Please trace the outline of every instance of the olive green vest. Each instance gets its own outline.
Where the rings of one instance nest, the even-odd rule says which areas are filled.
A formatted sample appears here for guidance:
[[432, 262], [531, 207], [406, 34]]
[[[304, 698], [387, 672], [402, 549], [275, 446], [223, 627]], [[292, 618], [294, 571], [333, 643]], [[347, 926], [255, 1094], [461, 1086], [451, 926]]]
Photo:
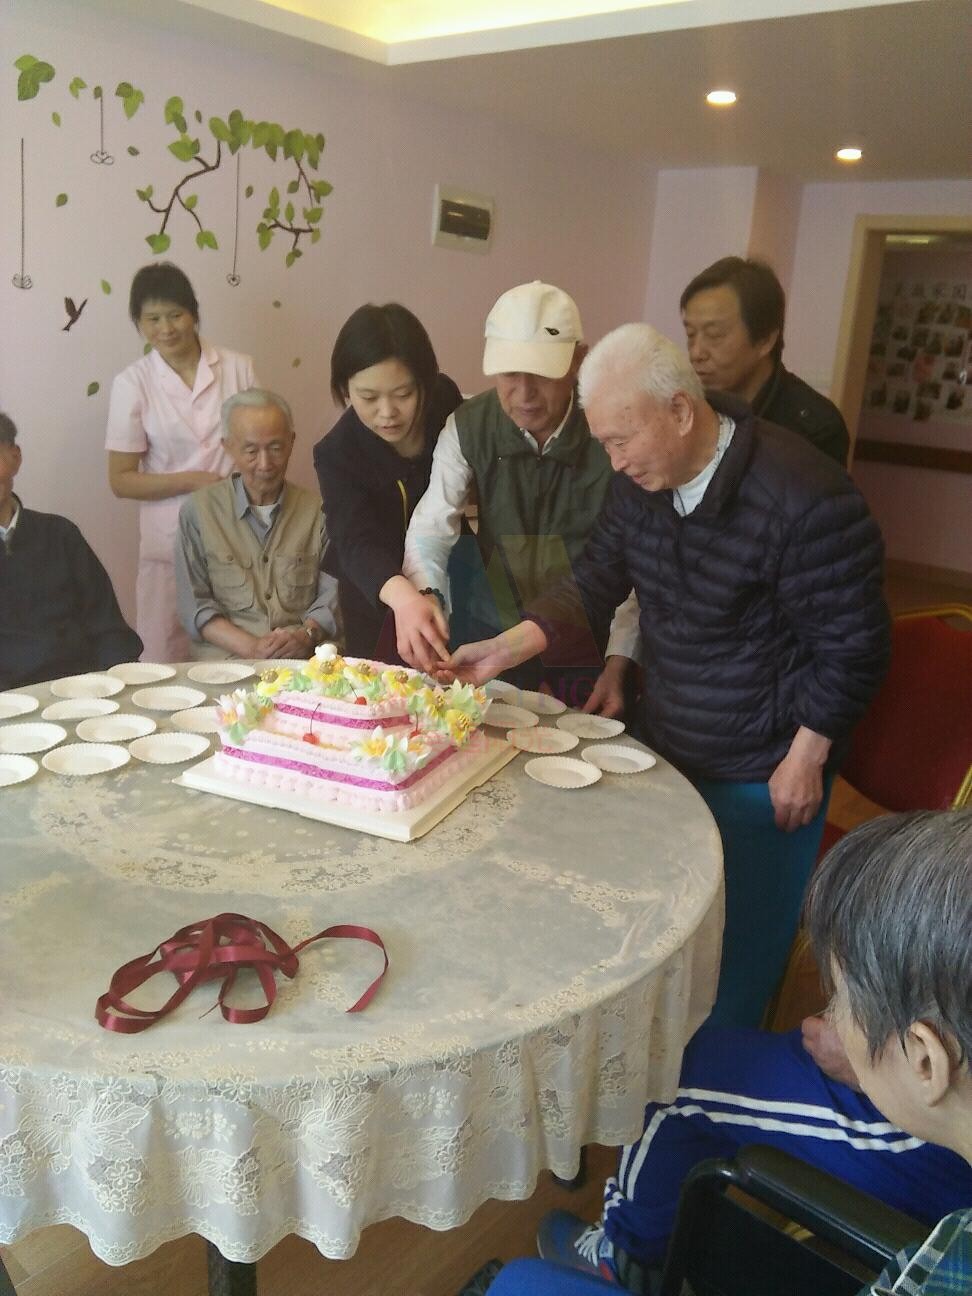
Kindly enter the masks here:
[[[238, 517], [232, 477], [196, 492], [192, 499], [197, 512], [214, 599], [233, 623], [257, 637], [273, 629], [300, 624], [316, 596], [321, 555], [321, 503], [320, 496], [286, 482], [279, 511], [263, 547], [247, 521]], [[207, 659], [224, 659], [231, 654], [205, 642], [192, 644], [195, 657]]]
[[523, 607], [558, 583], [581, 554], [603, 500], [612, 471], [608, 457], [598, 442], [592, 438], [576, 396], [568, 421], [544, 454], [538, 455], [500, 405], [494, 389], [465, 402], [455, 413], [461, 452], [473, 471], [478, 498], [479, 522], [477, 538], [492, 597], [503, 628], [516, 622]]

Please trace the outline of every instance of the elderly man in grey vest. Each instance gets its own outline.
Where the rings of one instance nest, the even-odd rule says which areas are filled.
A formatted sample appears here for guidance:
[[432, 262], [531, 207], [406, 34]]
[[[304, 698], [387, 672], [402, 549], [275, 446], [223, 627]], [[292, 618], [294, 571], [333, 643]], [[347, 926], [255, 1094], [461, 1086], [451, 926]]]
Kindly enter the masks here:
[[175, 557], [179, 616], [192, 640], [194, 657], [201, 659], [249, 658], [262, 659], [308, 657], [320, 641], [338, 638], [336, 582], [320, 569], [327, 533], [318, 495], [285, 480], [295, 438], [291, 410], [283, 397], [257, 388], [231, 395], [222, 408], [223, 441], [235, 467], [230, 477], [193, 493], [181, 507]]
[[[570, 296], [555, 286], [536, 281], [514, 287], [500, 296], [486, 320], [483, 372], [494, 380], [495, 387], [465, 402], [449, 417], [435, 449], [429, 487], [412, 515], [405, 542], [403, 574], [387, 581], [379, 596], [395, 613], [399, 654], [412, 665], [428, 670], [447, 654], [448, 637], [474, 629], [474, 638], [515, 625], [524, 606], [568, 575], [581, 554], [612, 475], [608, 457], [592, 436], [574, 390], [577, 372], [586, 351], [578, 308]], [[515, 683], [532, 687], [543, 684], [574, 705], [584, 701], [602, 665], [601, 644], [589, 633], [583, 652], [548, 660]], [[474, 499], [478, 505], [478, 574], [467, 591], [450, 590], [446, 573], [464, 507]], [[607, 651], [627, 652], [624, 646]]]

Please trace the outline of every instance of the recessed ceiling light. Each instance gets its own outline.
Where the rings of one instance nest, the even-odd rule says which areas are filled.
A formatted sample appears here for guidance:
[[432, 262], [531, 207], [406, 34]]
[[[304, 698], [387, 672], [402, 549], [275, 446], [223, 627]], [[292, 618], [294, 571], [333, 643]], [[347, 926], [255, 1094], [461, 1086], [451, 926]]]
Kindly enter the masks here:
[[706, 100], [710, 105], [717, 106], [729, 106], [735, 103], [737, 99], [736, 93], [727, 89], [715, 89], [707, 93]]
[[859, 147], [851, 146], [839, 148], [835, 153], [835, 157], [842, 162], [856, 162], [861, 160], [863, 155], [862, 151]]

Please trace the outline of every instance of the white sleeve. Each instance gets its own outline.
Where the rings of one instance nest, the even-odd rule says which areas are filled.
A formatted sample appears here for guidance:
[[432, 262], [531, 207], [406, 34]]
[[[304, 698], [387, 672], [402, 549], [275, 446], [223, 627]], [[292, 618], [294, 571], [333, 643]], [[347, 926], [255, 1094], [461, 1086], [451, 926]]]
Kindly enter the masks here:
[[605, 656], [618, 655], [626, 657], [641, 664], [642, 660], [639, 620], [640, 610], [633, 589], [625, 601], [617, 609], [611, 623]]
[[473, 475], [472, 469], [462, 454], [454, 415], [450, 414], [440, 435], [433, 456], [429, 485], [412, 514], [406, 535], [402, 571], [417, 589], [435, 588], [448, 598], [447, 570], [450, 554], [460, 534], [463, 510], [468, 502]]

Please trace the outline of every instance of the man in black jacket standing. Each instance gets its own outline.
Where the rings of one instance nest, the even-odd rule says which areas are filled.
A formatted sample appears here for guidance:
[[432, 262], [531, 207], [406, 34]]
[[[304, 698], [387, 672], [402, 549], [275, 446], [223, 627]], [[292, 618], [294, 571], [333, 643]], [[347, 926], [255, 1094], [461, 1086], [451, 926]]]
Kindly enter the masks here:
[[833, 403], [785, 368], [782, 362], [785, 298], [783, 288], [771, 267], [763, 262], [732, 256], [720, 259], [692, 279], [679, 299], [691, 362], [705, 389], [728, 392], [749, 402], [756, 415], [799, 434], [843, 467], [847, 465], [849, 437], [842, 415]]
[[726, 1024], [757, 1025], [782, 972], [797, 922], [802, 891], [820, 843], [830, 781], [851, 732], [883, 678], [890, 650], [889, 619], [882, 592], [883, 541], [862, 497], [844, 472], [794, 434], [756, 418], [749, 407], [731, 397], [706, 396], [686, 354], [646, 324], [629, 324], [612, 332], [593, 349], [580, 370], [579, 387], [592, 434], [605, 447], [616, 473], [572, 584], [536, 601], [519, 624], [493, 640], [465, 646], [453, 654], [451, 666], [461, 678], [481, 682], [540, 651], [570, 649], [573, 626], [605, 623], [633, 586], [639, 605], [645, 676], [642, 716], [646, 741], [693, 781], [707, 802], [723, 836], [728, 909], [716, 1019]]

